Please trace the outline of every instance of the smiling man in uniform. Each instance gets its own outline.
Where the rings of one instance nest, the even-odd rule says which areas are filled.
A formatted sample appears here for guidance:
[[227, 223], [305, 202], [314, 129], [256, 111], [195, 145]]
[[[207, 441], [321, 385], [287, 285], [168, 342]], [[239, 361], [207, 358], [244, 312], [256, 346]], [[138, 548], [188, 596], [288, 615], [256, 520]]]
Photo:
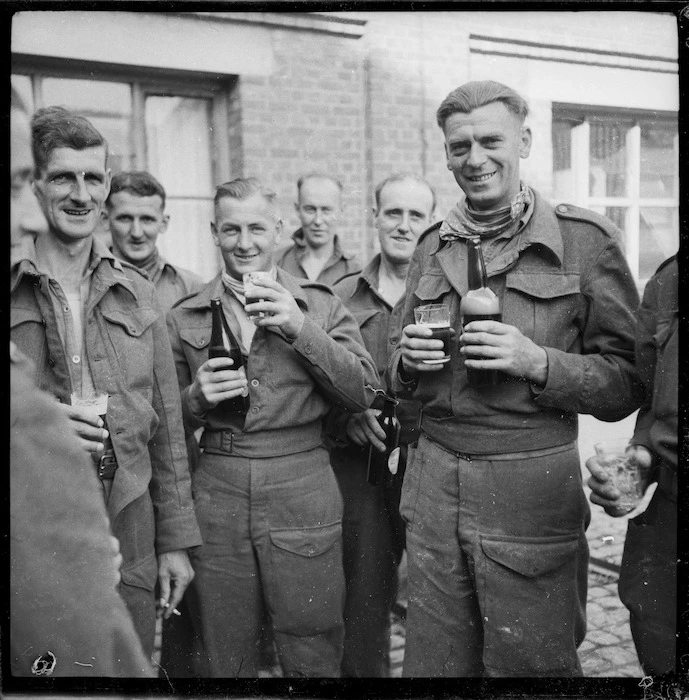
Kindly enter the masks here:
[[[388, 367], [394, 388], [424, 404], [418, 446], [405, 474], [400, 511], [407, 524], [409, 599], [404, 676], [581, 676], [577, 647], [584, 638], [588, 551], [585, 531], [591, 515], [584, 495], [577, 443], [577, 413], [589, 413], [604, 421], [618, 421], [639, 407], [640, 389], [634, 366], [634, 311], [639, 303], [635, 283], [617, 240], [619, 233], [606, 217], [569, 205], [552, 206], [520, 178], [520, 160], [529, 157], [532, 141], [526, 101], [512, 89], [494, 81], [477, 81], [455, 88], [438, 107], [437, 121], [444, 134], [447, 165], [464, 195], [439, 226], [423, 235], [412, 260], [408, 280], [402, 339]], [[473, 321], [461, 329], [458, 305], [467, 291], [467, 241], [479, 237], [486, 262], [489, 285], [501, 302], [502, 321]], [[448, 365], [423, 363], [442, 356], [441, 341], [432, 339], [430, 329], [413, 323], [413, 307], [430, 303], [449, 303], [455, 335]], [[470, 387], [465, 376], [468, 368], [502, 370], [506, 380], [496, 386]]]

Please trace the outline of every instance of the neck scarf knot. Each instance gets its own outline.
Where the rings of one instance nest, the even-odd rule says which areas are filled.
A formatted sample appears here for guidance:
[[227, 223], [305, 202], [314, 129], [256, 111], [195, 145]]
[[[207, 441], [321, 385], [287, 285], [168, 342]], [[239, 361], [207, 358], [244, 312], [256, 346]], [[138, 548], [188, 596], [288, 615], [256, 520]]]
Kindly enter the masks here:
[[509, 206], [498, 209], [485, 211], [479, 211], [472, 208], [469, 201], [466, 197], [457, 204], [450, 212], [441, 226], [439, 234], [441, 239], [447, 241], [472, 238], [477, 236], [483, 239], [492, 238], [504, 232], [520, 218], [528, 208], [533, 200], [533, 193], [530, 187], [521, 182], [519, 191], [512, 200]]

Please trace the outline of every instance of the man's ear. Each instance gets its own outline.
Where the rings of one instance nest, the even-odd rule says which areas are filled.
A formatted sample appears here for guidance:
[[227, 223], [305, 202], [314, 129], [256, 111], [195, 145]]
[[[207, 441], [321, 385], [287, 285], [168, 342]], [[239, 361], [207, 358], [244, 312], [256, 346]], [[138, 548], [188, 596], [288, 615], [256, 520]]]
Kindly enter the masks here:
[[169, 224], [170, 217], [168, 214], [164, 214], [162, 219], [161, 228], [159, 234], [162, 234], [166, 232]]
[[276, 235], [275, 239], [277, 243], [280, 239], [283, 233], [284, 229], [284, 223], [282, 219], [278, 219], [276, 222]]
[[211, 230], [211, 234], [215, 245], [219, 247], [220, 244], [219, 241], [216, 228], [215, 223], [211, 222], [210, 226]]
[[524, 159], [529, 156], [532, 143], [532, 134], [530, 128], [526, 126], [522, 126], [520, 132], [520, 147], [519, 152], [520, 158]]

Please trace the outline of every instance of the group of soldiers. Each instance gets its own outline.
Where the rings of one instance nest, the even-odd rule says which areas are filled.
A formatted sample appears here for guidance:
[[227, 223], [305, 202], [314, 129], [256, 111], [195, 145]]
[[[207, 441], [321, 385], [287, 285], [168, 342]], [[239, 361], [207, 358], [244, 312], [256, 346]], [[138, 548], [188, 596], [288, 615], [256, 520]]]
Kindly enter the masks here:
[[[677, 398], [667, 374], [677, 371], [677, 261], [669, 260], [650, 284], [642, 308], [614, 226], [607, 218], [570, 205], [554, 206], [520, 178], [520, 159], [528, 157], [532, 140], [524, 98], [499, 82], [483, 81], [460, 85], [439, 106], [437, 120], [445, 139], [447, 165], [462, 192], [458, 203], [438, 222], [433, 186], [414, 173], [394, 173], [376, 186], [373, 216], [380, 251], [363, 267], [336, 234], [343, 215], [341, 182], [327, 173], [308, 173], [296, 185], [300, 227], [288, 241], [274, 191], [254, 177], [237, 178], [216, 187], [210, 233], [222, 259], [222, 269], [210, 282], [163, 259], [156, 242], [168, 225], [164, 187], [148, 172], [109, 172], [107, 142], [88, 120], [61, 107], [44, 107], [30, 116], [14, 93], [12, 106], [11, 433], [11, 662], [14, 675], [151, 676], [157, 616], [163, 618], [160, 675], [223, 678], [256, 677], [270, 645], [285, 677], [388, 677], [390, 621], [402, 553], [407, 551], [408, 595], [404, 676], [581, 676], [577, 651], [586, 629], [589, 506], [584, 495], [577, 441], [577, 413], [615, 422], [642, 407], [631, 445], [648, 456], [647, 482], [659, 481], [640, 536], [625, 550], [626, 594], [634, 637], [646, 674], [673, 671], [676, 537]], [[501, 301], [501, 320], [460, 321], [460, 301], [468, 290], [467, 247], [479, 237], [490, 287]], [[400, 468], [377, 487], [366, 482], [368, 450], [385, 450], [376, 397], [382, 392], [395, 397], [400, 428]], [[415, 306], [440, 302], [449, 305], [453, 333], [449, 363], [437, 363], [443, 344], [413, 318]], [[210, 356], [212, 299], [219, 299], [245, 362]], [[592, 499], [612, 513], [619, 495], [590, 459]], [[466, 369], [499, 369], [504, 381], [486, 388], [468, 385]], [[72, 399], [98, 392], [108, 395], [107, 414], [95, 416]], [[243, 274], [263, 271], [259, 297], [249, 295]], [[247, 398], [242, 414], [222, 409], [239, 395]], [[106, 223], [110, 246], [95, 232]]]

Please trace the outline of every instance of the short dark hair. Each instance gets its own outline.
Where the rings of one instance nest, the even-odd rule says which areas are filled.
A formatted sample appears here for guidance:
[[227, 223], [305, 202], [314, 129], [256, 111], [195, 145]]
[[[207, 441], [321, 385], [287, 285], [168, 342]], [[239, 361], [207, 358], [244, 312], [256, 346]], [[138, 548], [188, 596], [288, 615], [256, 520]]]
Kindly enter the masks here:
[[423, 178], [413, 173], [401, 172], [397, 172], [392, 174], [380, 182], [375, 189], [375, 201], [377, 210], [380, 206], [380, 195], [385, 186], [394, 182], [401, 182], [407, 180], [411, 180], [426, 186], [432, 194], [432, 206], [431, 213], [435, 210], [436, 204], [436, 194], [434, 188]]
[[245, 200], [256, 194], [260, 194], [269, 204], [275, 216], [277, 218], [276, 202], [276, 192], [265, 186], [257, 177], [249, 177], [247, 178], [236, 178], [233, 180], [217, 186], [214, 199], [214, 206], [217, 206], [220, 201], [225, 198], [229, 198], [237, 200]]
[[514, 90], [496, 81], [486, 80], [484, 81], [471, 81], [466, 83], [450, 92], [441, 104], [436, 113], [437, 122], [441, 129], [444, 129], [446, 120], [454, 113], [468, 113], [476, 109], [495, 102], [501, 102], [523, 122], [528, 114], [528, 105], [525, 99]]
[[106, 201], [107, 206], [111, 206], [111, 197], [118, 192], [127, 192], [136, 196], [143, 197], [158, 195], [161, 199], [163, 208], [165, 207], [166, 199], [166, 194], [165, 190], [158, 180], [152, 175], [146, 171], [120, 171], [112, 177], [110, 192]]
[[103, 146], [105, 151], [105, 164], [107, 168], [108, 147], [105, 139], [89, 120], [60, 106], [49, 106], [37, 110], [34, 114], [31, 121], [32, 139], [32, 148], [37, 176], [46, 164], [51, 154], [55, 149], [64, 147], [76, 150], [82, 150], [93, 147]]
[[313, 171], [301, 176], [297, 182], [297, 187], [298, 195], [300, 194], [302, 186], [306, 181], [314, 179], [320, 179], [329, 181], [336, 185], [341, 194], [343, 191], [343, 185], [338, 179], [327, 173], [317, 171]]

